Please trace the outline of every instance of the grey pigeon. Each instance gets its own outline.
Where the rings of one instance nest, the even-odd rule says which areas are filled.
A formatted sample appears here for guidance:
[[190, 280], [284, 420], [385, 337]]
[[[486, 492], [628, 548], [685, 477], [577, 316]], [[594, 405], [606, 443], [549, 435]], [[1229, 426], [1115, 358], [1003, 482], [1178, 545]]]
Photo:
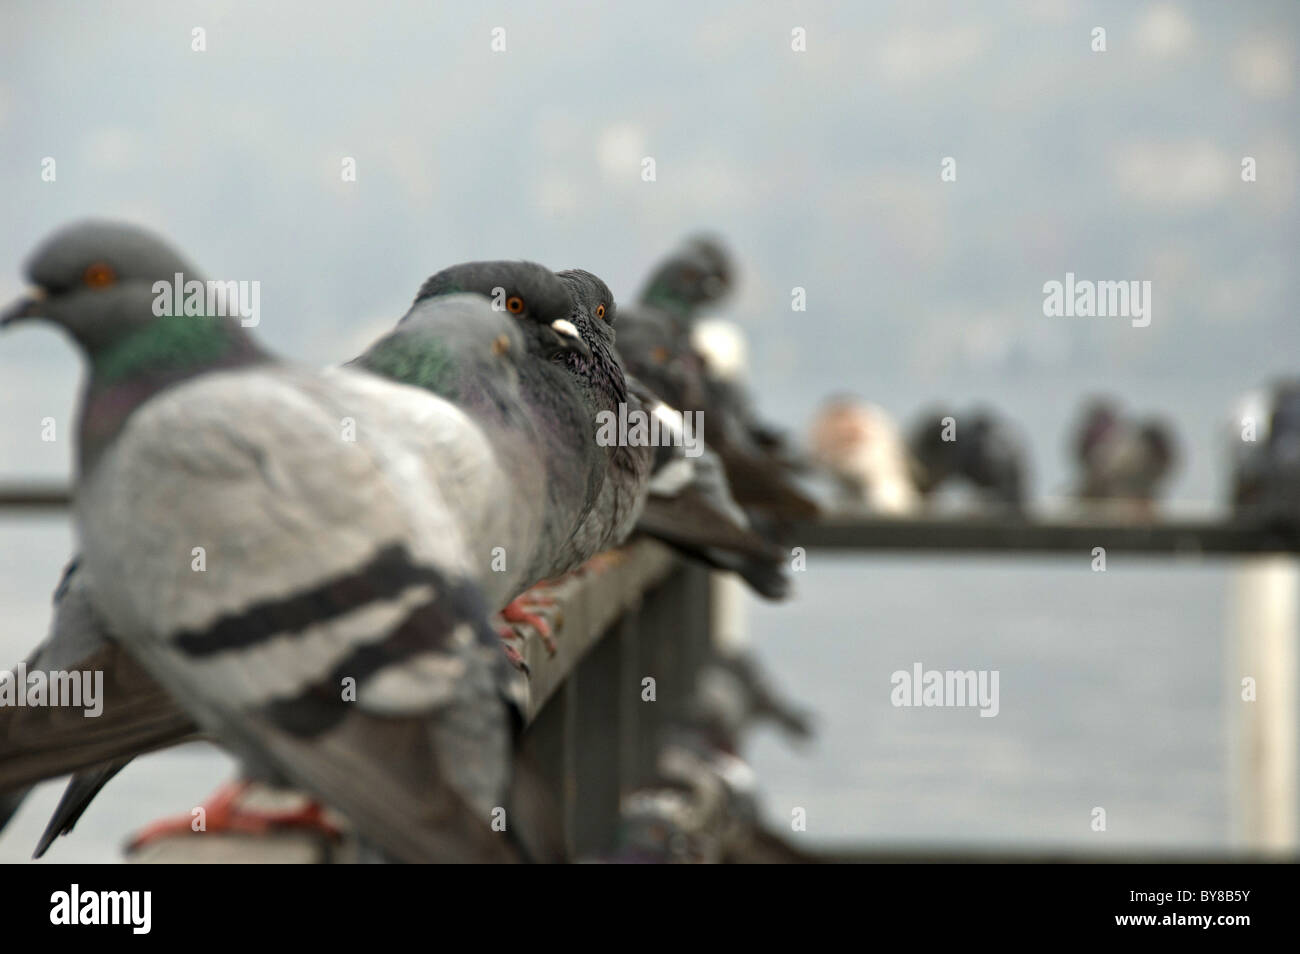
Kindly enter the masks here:
[[[473, 471], [457, 479], [455, 454], [443, 466], [446, 486], [478, 489], [474, 501], [461, 501], [460, 510], [483, 517], [472, 530], [476, 551], [474, 576], [492, 608], [498, 607], [526, 585], [573, 568], [592, 552], [567, 546], [579, 521], [588, 514], [602, 481], [604, 461], [591, 440], [593, 424], [567, 371], [551, 361], [569, 353], [588, 358], [592, 353], [569, 318], [585, 321], [574, 309], [564, 286], [551, 272], [530, 263], [492, 262], [456, 266], [429, 278], [398, 327], [350, 365], [445, 397], [470, 418], [513, 483], [505, 507], [476, 485]], [[99, 788], [129, 760], [129, 756], [74, 777], [42, 840], [40, 851], [58, 834], [69, 830]], [[357, 425], [397, 431], [401, 426], [380, 416]], [[164, 745], [186, 735], [184, 719], [179, 733], [169, 721]], [[487, 301], [500, 297], [501, 311], [490, 308]], [[504, 561], [496, 560], [495, 547], [502, 545]], [[349, 377], [353, 371], [326, 372]], [[573, 466], [586, 456], [587, 467]]]
[[[927, 498], [949, 480], [957, 480], [973, 488], [985, 504], [1019, 510], [1026, 505], [1028, 476], [1028, 450], [1010, 422], [991, 410], [978, 407], [969, 414], [960, 417], [943, 408], [923, 413], [907, 441], [917, 466], [917, 490]], [[956, 426], [951, 431], [944, 423], [950, 416]]]
[[1237, 516], [1279, 530], [1292, 538], [1300, 529], [1300, 380], [1279, 380], [1266, 390], [1252, 392], [1240, 404], [1230, 426], [1232, 457], [1232, 505]]
[[[757, 591], [770, 599], [784, 598], [790, 585], [784, 571], [785, 550], [754, 531], [744, 513], [733, 500], [719, 456], [705, 446], [698, 457], [687, 457], [683, 439], [656, 447], [614, 446], [607, 448], [606, 484], [592, 514], [574, 539], [583, 551], [598, 551], [623, 541], [633, 529], [662, 540], [687, 556], [715, 567], [739, 572]], [[577, 269], [558, 273], [571, 290], [584, 338], [593, 343], [594, 361], [571, 355], [564, 356], [569, 371], [577, 376], [590, 414], [615, 413], [625, 404], [629, 415], [656, 416], [669, 429], [681, 429], [680, 413], [633, 375], [625, 374], [614, 340], [624, 332], [607, 285], [595, 276]]]
[[[592, 358], [569, 354], [563, 358], [566, 368], [575, 378], [584, 408], [589, 415], [594, 441], [597, 431], [597, 415], [602, 412], [617, 414], [619, 405], [630, 402], [624, 367], [614, 348], [616, 312], [612, 294], [604, 282], [590, 273], [580, 270], [567, 270], [557, 274], [568, 288], [576, 306], [575, 315], [581, 323], [580, 333], [592, 346]], [[579, 527], [569, 545], [572, 558], [579, 562], [594, 554], [623, 542], [631, 533], [644, 506], [656, 449], [648, 445], [636, 446], [615, 442], [600, 448], [605, 460], [605, 480], [592, 511]]]
[[[788, 585], [783, 573], [783, 552], [751, 530], [730, 498], [715, 458], [708, 454], [690, 464], [695, 471], [685, 485], [668, 490], [645, 483], [646, 449], [596, 447], [591, 440], [594, 412], [625, 397], [616, 358], [609, 350], [615, 305], [606, 285], [587, 273], [572, 271], [565, 280], [578, 301], [543, 266], [516, 262], [479, 262], [447, 268], [424, 283], [411, 309], [395, 329], [350, 365], [433, 392], [455, 404], [474, 421], [507, 471], [515, 475], [517, 501], [546, 501], [545, 508], [515, 508], [524, 518], [479, 532], [478, 558], [488, 563], [490, 544], [508, 539], [512, 544], [503, 566], [479, 577], [490, 607], [495, 608], [535, 581], [559, 575], [626, 536], [649, 492], [649, 510], [661, 516], [653, 533], [689, 555], [741, 573], [768, 596], [783, 595]], [[101, 786], [129, 760], [129, 756], [75, 776], [39, 846], [38, 855], [58, 833], [67, 833]], [[165, 705], [150, 746], [178, 742], [194, 728], [156, 685], [152, 686]], [[548, 360], [502, 362], [502, 353], [520, 353], [519, 335], [525, 339], [522, 351]], [[587, 520], [602, 486], [605, 492], [597, 516]], [[604, 472], [613, 463], [616, 480], [605, 483]], [[658, 399], [642, 390], [638, 396], [652, 406]], [[118, 667], [130, 673], [134, 663], [126, 656]], [[501, 311], [485, 308], [484, 299], [496, 301]], [[594, 350], [583, 338], [600, 343]]]
[[629, 371], [669, 405], [683, 412], [704, 411], [711, 448], [723, 459], [732, 494], [739, 503], [784, 521], [816, 517], [817, 505], [792, 482], [788, 463], [772, 453], [771, 429], [756, 425], [751, 407], [732, 383], [714, 379], [691, 341], [691, 328], [702, 309], [722, 299], [734, 281], [730, 261], [718, 243], [707, 239], [692, 239], [655, 269], [636, 307], [623, 308], [618, 347]]
[[[351, 370], [322, 375], [279, 363], [264, 352], [230, 319], [154, 316], [152, 284], [193, 270], [150, 233], [115, 224], [85, 223], [59, 232], [38, 249], [27, 271], [42, 293], [6, 313], [5, 323], [39, 316], [67, 330], [88, 357], [89, 377], [80, 418], [75, 516], [87, 587], [105, 626], [203, 728], [243, 758], [311, 792], [347, 815], [362, 835], [392, 857], [407, 860], [510, 858], [515, 853], [488, 825], [489, 813], [506, 797], [510, 717], [499, 691], [503, 658], [479, 586], [483, 563], [466, 543], [482, 508], [467, 516], [456, 508], [469, 496], [508, 491], [509, 482], [482, 436], [455, 407], [422, 391]], [[361, 422], [355, 442], [340, 437], [348, 419]], [[196, 573], [191, 560], [202, 545], [210, 565]]]
[[1076, 426], [1074, 442], [1075, 459], [1080, 470], [1076, 494], [1080, 501], [1092, 505], [1108, 506], [1130, 516], [1150, 517], [1154, 503], [1173, 472], [1177, 454], [1176, 443], [1171, 427], [1159, 419], [1136, 420], [1122, 413], [1115, 402], [1100, 398], [1089, 401]]

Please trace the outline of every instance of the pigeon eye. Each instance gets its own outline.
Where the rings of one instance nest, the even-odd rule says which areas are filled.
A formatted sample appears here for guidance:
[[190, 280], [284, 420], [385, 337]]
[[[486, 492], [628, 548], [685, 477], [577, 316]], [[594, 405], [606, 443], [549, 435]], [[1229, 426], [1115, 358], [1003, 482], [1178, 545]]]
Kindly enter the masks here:
[[113, 283], [116, 278], [114, 271], [110, 266], [104, 263], [95, 263], [87, 267], [83, 275], [83, 283], [87, 286], [93, 288], [103, 288]]
[[507, 310], [513, 314], [519, 314], [523, 312], [524, 308], [524, 303], [521, 297], [513, 296], [507, 299], [506, 306]]
[[606, 306], [602, 303], [597, 306], [595, 310], [595, 314], [598, 319], [604, 319], [606, 314]]

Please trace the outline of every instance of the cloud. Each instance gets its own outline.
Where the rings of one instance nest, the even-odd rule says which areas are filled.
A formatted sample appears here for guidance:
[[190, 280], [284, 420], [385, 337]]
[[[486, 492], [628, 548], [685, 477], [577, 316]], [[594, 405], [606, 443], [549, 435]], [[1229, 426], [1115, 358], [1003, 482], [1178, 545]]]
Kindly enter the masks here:
[[1188, 52], [1195, 46], [1196, 30], [1190, 19], [1186, 17], [1178, 7], [1170, 3], [1161, 3], [1149, 8], [1136, 24], [1135, 41], [1138, 51], [1159, 58], [1172, 58]]
[[640, 162], [647, 154], [648, 136], [644, 128], [634, 122], [618, 122], [606, 127], [599, 135], [596, 145], [596, 158], [603, 176], [610, 182], [634, 185], [640, 181]]
[[1266, 99], [1281, 97], [1289, 92], [1293, 84], [1292, 57], [1287, 44], [1278, 37], [1257, 36], [1244, 40], [1237, 45], [1232, 56], [1231, 67], [1234, 80], [1248, 94], [1257, 98]]
[[1120, 191], [1128, 196], [1141, 202], [1158, 205], [1187, 206], [1207, 206], [1223, 197], [1232, 181], [1236, 164], [1222, 149], [1208, 141], [1187, 142], [1135, 142], [1123, 146], [1114, 154], [1111, 165], [1112, 176]]
[[134, 166], [139, 152], [137, 137], [131, 132], [121, 127], [110, 127], [96, 130], [88, 134], [83, 143], [84, 153], [89, 166], [110, 171], [119, 171]]
[[894, 83], [906, 84], [926, 82], [962, 69], [975, 61], [989, 47], [989, 32], [983, 28], [971, 24], [931, 29], [904, 27], [886, 36], [878, 52], [878, 66], [885, 80]]

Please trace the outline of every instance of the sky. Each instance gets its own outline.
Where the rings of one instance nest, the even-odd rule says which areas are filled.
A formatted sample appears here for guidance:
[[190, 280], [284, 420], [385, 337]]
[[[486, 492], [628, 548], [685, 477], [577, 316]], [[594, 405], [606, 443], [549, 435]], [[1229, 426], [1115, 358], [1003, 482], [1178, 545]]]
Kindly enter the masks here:
[[[21, 293], [23, 259], [50, 230], [82, 216], [121, 217], [162, 231], [211, 277], [261, 281], [263, 338], [282, 354], [314, 365], [350, 357], [400, 316], [424, 277], [459, 260], [508, 257], [593, 270], [629, 301], [658, 256], [701, 227], [726, 237], [741, 267], [741, 286], [725, 311], [750, 338], [751, 380], [763, 412], [798, 435], [829, 391], [850, 390], [908, 421], [933, 402], [990, 403], [1017, 424], [1032, 449], [1038, 496], [1059, 495], [1067, 485], [1066, 433], [1085, 395], [1111, 391], [1136, 413], [1169, 417], [1184, 440], [1175, 498], [1203, 503], [1224, 498], [1224, 433], [1236, 395], [1293, 371], [1300, 338], [1297, 320], [1297, 6], [1293, 3], [1044, 3], [1003, 3], [341, 4], [5, 3], [0, 18], [0, 299]], [[43, 418], [71, 423], [78, 359], [49, 329], [30, 328], [0, 340], [0, 479], [69, 474], [71, 428], [41, 441]], [[1140, 329], [1121, 319], [1044, 317], [1042, 286], [1070, 272], [1082, 279], [1152, 281], [1152, 324]], [[793, 288], [806, 289], [807, 311], [791, 310]], [[1256, 160], [1256, 181], [1241, 181], [1244, 156]], [[341, 180], [343, 157], [355, 159], [356, 182]], [[1106, 51], [1093, 51], [1095, 27], [1106, 29]], [[955, 182], [940, 178], [946, 157], [955, 160]], [[644, 158], [655, 159], [655, 181], [642, 179]], [[792, 50], [794, 29], [804, 30], [806, 50]], [[42, 179], [45, 159], [55, 159], [55, 181]]]

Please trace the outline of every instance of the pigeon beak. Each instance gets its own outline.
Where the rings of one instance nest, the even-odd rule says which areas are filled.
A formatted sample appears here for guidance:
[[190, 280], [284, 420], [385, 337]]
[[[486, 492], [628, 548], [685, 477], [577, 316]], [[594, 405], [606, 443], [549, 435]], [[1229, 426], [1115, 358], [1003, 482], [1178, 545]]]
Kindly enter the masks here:
[[43, 304], [46, 297], [44, 290], [40, 289], [32, 289], [27, 296], [19, 299], [0, 312], [0, 328], [7, 327], [24, 319], [35, 317], [41, 313]]
[[558, 319], [549, 325], [555, 336], [555, 350], [552, 355], [563, 353], [576, 353], [589, 360], [592, 356], [590, 349], [582, 338], [575, 325], [566, 319]]

